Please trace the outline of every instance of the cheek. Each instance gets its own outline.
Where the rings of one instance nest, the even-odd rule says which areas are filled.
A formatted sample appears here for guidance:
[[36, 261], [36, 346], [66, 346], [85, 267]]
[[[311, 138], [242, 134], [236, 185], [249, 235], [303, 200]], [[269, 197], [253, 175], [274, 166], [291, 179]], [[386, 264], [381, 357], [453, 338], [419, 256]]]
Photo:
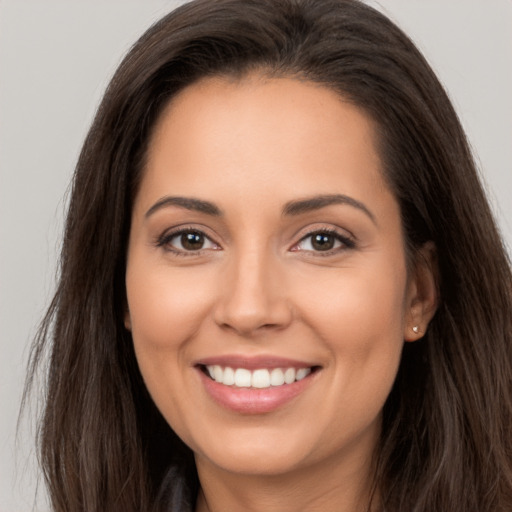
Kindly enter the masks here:
[[[333, 385], [331, 389], [334, 396], [340, 390], [344, 390], [342, 395], [331, 399], [351, 403], [351, 409], [361, 407], [361, 414], [377, 414], [383, 406], [397, 373], [403, 344], [404, 298], [406, 283], [405, 268], [388, 265], [381, 267], [376, 265], [371, 269], [351, 268], [338, 269], [323, 280], [317, 280], [304, 295], [304, 305], [301, 309], [302, 319], [316, 334], [331, 355], [329, 364], [332, 368]], [[378, 268], [385, 268], [387, 272], [379, 272]]]
[[199, 327], [211, 301], [211, 291], [208, 287], [207, 280], [201, 279], [200, 273], [196, 272], [194, 278], [189, 277], [195, 272], [173, 270], [164, 265], [137, 265], [136, 259], [127, 269], [126, 283], [128, 304], [131, 328], [135, 344], [142, 344], [150, 346], [155, 349], [175, 349], [177, 344], [191, 337]]
[[185, 425], [190, 421], [190, 412], [182, 400], [181, 393], [173, 393], [169, 390], [182, 390], [190, 369], [189, 341], [195, 337], [210, 307], [211, 301], [211, 290], [200, 270], [196, 271], [171, 269], [165, 264], [148, 264], [147, 260], [139, 259], [133, 253], [127, 269], [126, 284], [131, 331], [137, 363], [147, 388], [155, 403], [168, 422], [179, 432], [186, 441], [191, 442], [187, 437], [188, 430]]
[[401, 341], [406, 280], [406, 273], [404, 268], [387, 265], [379, 266], [384, 270], [380, 273], [378, 265], [373, 268], [347, 268], [333, 269], [321, 276], [317, 275], [311, 282], [303, 282], [296, 292], [297, 296], [302, 296], [304, 305], [301, 309], [304, 320], [322, 331], [326, 340], [342, 349], [345, 344], [355, 350], [369, 348], [366, 344], [374, 345], [374, 337], [385, 339], [390, 336]]
[[187, 369], [189, 342], [198, 332], [211, 304], [211, 291], [200, 270], [196, 271], [172, 269], [163, 262], [152, 264], [134, 254], [129, 262], [126, 277], [127, 298], [133, 343], [139, 368], [149, 391], [158, 406], [166, 405], [164, 415], [180, 406], [168, 390], [182, 387], [179, 380]]

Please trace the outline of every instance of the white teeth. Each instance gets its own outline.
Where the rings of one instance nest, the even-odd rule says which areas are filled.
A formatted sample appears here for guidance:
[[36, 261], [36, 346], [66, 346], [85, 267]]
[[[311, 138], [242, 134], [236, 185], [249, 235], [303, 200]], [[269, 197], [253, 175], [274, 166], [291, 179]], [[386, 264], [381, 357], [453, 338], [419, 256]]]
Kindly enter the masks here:
[[213, 368], [214, 377], [213, 377], [215, 381], [222, 383], [223, 381], [223, 372], [222, 367], [218, 366], [220, 365], [215, 365]]
[[222, 383], [225, 385], [231, 386], [231, 385], [235, 384], [235, 373], [233, 369], [229, 367], [226, 367], [224, 371], [223, 379]]
[[294, 368], [287, 368], [285, 372], [284, 373], [284, 379], [286, 384], [290, 384], [294, 382], [295, 380], [295, 375], [296, 373]]
[[299, 381], [303, 379], [308, 375], [311, 373], [311, 368], [301, 368], [297, 370], [296, 375], [296, 380]]
[[270, 379], [270, 384], [273, 386], [279, 386], [284, 384], [285, 383], [284, 374], [282, 370], [283, 369], [278, 368], [271, 370]]
[[251, 387], [261, 389], [280, 386], [284, 384], [290, 384], [296, 381], [300, 381], [309, 375], [313, 369], [310, 368], [302, 368], [296, 369], [292, 367], [286, 368], [275, 368], [271, 370], [265, 369], [259, 369], [252, 371], [242, 368], [234, 369], [230, 367], [223, 368], [219, 365], [207, 365], [206, 369], [211, 378], [217, 382], [227, 386], [244, 387]]
[[268, 370], [264, 369], [258, 369], [253, 372], [251, 381], [252, 387], [259, 388], [266, 388], [270, 387], [270, 375]]
[[235, 386], [240, 387], [250, 387], [251, 385], [251, 373], [249, 370], [245, 369], [239, 368], [234, 373]]

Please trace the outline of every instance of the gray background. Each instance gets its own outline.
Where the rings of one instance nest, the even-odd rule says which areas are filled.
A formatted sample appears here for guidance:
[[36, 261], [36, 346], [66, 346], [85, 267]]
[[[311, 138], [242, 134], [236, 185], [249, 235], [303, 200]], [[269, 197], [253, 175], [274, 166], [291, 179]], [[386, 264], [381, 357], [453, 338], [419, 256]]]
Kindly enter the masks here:
[[[0, 389], [0, 512], [26, 512], [33, 508], [37, 476], [32, 438], [34, 427], [30, 417], [22, 422], [16, 444], [16, 423], [29, 344], [52, 293], [67, 189], [78, 152], [104, 88], [123, 54], [149, 25], [180, 2], [149, 0], [61, 0], [0, 0]], [[381, 0], [380, 7], [410, 35], [424, 52], [448, 90], [466, 130], [479, 162], [489, 195], [508, 246], [512, 247], [512, 169], [512, 0]], [[36, 510], [48, 510], [42, 491]], [[37, 401], [33, 401], [32, 415], [37, 411]]]

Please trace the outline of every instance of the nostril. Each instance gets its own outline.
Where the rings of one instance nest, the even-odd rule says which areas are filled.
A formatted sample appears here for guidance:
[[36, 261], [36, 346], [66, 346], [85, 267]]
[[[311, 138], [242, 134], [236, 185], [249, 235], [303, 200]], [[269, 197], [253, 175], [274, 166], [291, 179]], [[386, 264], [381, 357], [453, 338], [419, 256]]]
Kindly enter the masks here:
[[233, 331], [240, 335], [251, 336], [259, 332], [282, 328], [290, 324], [293, 316], [283, 288], [276, 289], [275, 285], [269, 282], [257, 272], [249, 278], [245, 275], [232, 290], [228, 284], [219, 298], [215, 306], [214, 319], [218, 326], [225, 330]]

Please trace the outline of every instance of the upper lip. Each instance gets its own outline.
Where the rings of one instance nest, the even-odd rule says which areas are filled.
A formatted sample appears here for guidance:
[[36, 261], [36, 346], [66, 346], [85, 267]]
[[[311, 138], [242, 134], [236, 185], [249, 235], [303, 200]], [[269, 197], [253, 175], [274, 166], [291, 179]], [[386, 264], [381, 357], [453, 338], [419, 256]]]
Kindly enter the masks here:
[[308, 368], [318, 366], [314, 363], [276, 356], [268, 355], [248, 356], [234, 355], [229, 355], [215, 356], [203, 358], [197, 361], [193, 366], [209, 366], [218, 365], [224, 367], [239, 368], [243, 368], [251, 370], [262, 369], [287, 368]]

